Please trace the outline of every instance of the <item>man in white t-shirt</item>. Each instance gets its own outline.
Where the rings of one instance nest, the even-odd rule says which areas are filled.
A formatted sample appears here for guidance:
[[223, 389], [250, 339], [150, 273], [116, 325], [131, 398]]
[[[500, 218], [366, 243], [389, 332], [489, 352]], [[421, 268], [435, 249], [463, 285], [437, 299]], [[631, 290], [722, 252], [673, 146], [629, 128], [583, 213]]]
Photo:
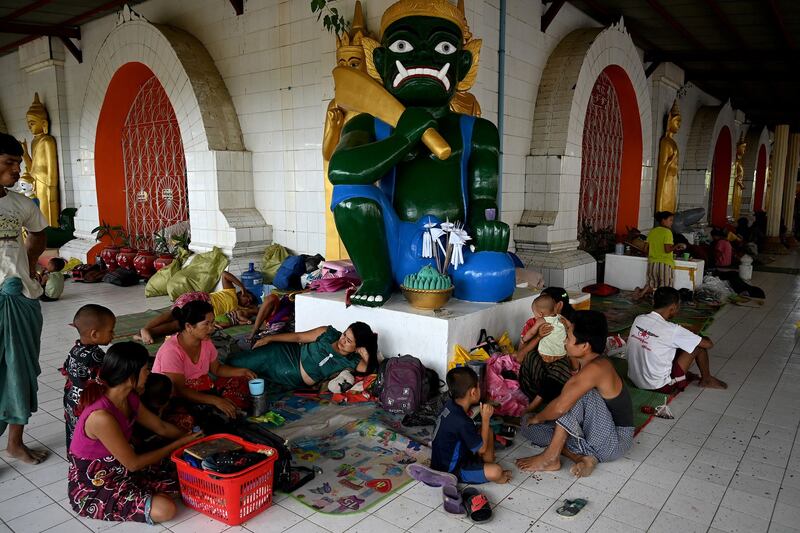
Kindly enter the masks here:
[[627, 346], [628, 376], [638, 388], [656, 390], [670, 393], [676, 388], [684, 389], [693, 376], [687, 371], [695, 361], [700, 371], [700, 386], [711, 388], [727, 388], [727, 384], [711, 375], [707, 349], [713, 348], [713, 342], [706, 337], [700, 337], [683, 327], [668, 321], [677, 315], [680, 307], [680, 299], [678, 291], [671, 287], [661, 287], [654, 293], [654, 311], [636, 318], [631, 328]]
[[[36, 262], [46, 246], [45, 230], [47, 221], [34, 202], [23, 195], [5, 190], [14, 186], [19, 179], [23, 151], [19, 142], [12, 136], [0, 132], [0, 435], [9, 427], [7, 455], [27, 463], [38, 464], [46, 458], [47, 452], [27, 448], [22, 441], [23, 428], [38, 407], [37, 398], [38, 387], [37, 378], [40, 373], [39, 354], [42, 320], [39, 298], [43, 287], [33, 278]], [[23, 240], [23, 228], [28, 234]]]

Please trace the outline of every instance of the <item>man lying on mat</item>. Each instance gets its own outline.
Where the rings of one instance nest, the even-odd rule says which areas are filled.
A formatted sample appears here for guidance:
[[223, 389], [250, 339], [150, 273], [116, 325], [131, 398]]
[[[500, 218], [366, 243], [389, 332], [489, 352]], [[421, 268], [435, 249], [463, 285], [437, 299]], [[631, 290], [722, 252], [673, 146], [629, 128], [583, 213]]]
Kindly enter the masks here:
[[728, 384], [711, 375], [708, 351], [714, 344], [709, 338], [698, 336], [685, 328], [668, 321], [677, 315], [680, 308], [679, 292], [671, 287], [661, 287], [654, 293], [654, 309], [651, 313], [637, 316], [631, 328], [627, 344], [628, 376], [637, 387], [671, 393], [676, 389], [683, 390], [696, 375], [687, 371], [695, 361], [701, 373], [699, 383], [702, 387], [726, 389]]

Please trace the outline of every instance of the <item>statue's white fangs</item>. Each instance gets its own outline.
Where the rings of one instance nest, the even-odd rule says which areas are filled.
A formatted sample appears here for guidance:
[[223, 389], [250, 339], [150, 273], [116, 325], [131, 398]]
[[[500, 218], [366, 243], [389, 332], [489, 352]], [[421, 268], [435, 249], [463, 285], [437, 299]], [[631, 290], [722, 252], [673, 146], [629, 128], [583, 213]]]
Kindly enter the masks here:
[[447, 72], [449, 71], [450, 63], [445, 64], [441, 70], [426, 68], [414, 68], [406, 69], [399, 60], [396, 60], [396, 65], [398, 72], [393, 82], [393, 87], [398, 87], [406, 78], [414, 76], [426, 76], [436, 79], [442, 83], [448, 92], [450, 89], [450, 82], [447, 76]]

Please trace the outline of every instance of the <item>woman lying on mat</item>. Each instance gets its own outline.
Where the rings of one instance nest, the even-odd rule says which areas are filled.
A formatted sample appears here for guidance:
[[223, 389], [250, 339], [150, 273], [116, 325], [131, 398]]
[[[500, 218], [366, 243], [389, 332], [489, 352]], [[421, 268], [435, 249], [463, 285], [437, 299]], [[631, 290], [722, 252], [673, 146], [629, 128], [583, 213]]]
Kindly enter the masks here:
[[[152, 344], [155, 338], [177, 333], [181, 329], [178, 321], [173, 315], [172, 310], [180, 308], [193, 301], [203, 301], [209, 303], [212, 307], [214, 316], [226, 324], [249, 323], [258, 312], [256, 297], [246, 289], [240, 280], [228, 272], [222, 272], [222, 290], [210, 293], [204, 292], [188, 292], [178, 297], [173, 304], [172, 309], [164, 312], [147, 323], [134, 338], [146, 344]], [[236, 287], [241, 289], [238, 293]]]
[[[136, 390], [147, 379], [149, 354], [142, 345], [131, 342], [114, 344], [105, 356], [97, 381], [91, 381], [81, 394], [79, 407], [80, 413], [69, 451], [68, 494], [71, 506], [79, 516], [110, 521], [163, 522], [171, 519], [177, 510], [170, 496], [178, 495], [178, 484], [174, 468], [167, 458], [173, 451], [197, 438], [199, 433], [188, 434], [176, 427], [161, 420], [141, 404]], [[130, 444], [134, 421], [171, 442], [167, 445], [147, 453], [137, 454]]]
[[[177, 414], [182, 408], [192, 412], [191, 404], [211, 405], [230, 417], [235, 417], [237, 408], [244, 408], [247, 404], [247, 380], [257, 377], [251, 370], [220, 363], [217, 357], [217, 349], [209, 338], [214, 329], [214, 316], [211, 304], [201, 301], [193, 301], [180, 308], [173, 309], [173, 316], [179, 325], [180, 333], [167, 339], [158, 350], [153, 368], [154, 373], [165, 374], [172, 381], [176, 397], [187, 402], [174, 402], [167, 410], [167, 418], [182, 427], [192, 428], [191, 422], [182, 420]], [[216, 381], [210, 380], [209, 371], [217, 377]]]
[[233, 365], [251, 369], [267, 382], [268, 390], [277, 391], [290, 390], [312, 386], [346, 369], [354, 369], [357, 373], [370, 374], [377, 371], [377, 336], [368, 325], [362, 322], [354, 322], [342, 333], [330, 326], [322, 326], [306, 332], [276, 334], [258, 340], [251, 351], [240, 352], [233, 355], [229, 361]]

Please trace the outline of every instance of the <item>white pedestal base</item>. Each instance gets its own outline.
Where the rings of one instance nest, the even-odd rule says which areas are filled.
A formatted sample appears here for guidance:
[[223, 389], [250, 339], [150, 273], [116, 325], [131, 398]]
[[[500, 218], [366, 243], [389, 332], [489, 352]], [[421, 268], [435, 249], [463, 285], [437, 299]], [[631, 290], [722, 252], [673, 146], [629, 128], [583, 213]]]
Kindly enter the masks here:
[[[605, 282], [622, 290], [632, 290], [638, 287], [644, 287], [646, 283], [647, 271], [647, 258], [634, 256], [606, 254]], [[702, 284], [704, 272], [704, 261], [696, 259], [688, 260], [675, 260], [675, 267], [673, 271], [673, 287], [679, 290], [685, 288], [694, 291]]]
[[518, 335], [524, 323], [531, 315], [531, 305], [538, 292], [527, 289], [517, 289], [510, 301], [495, 304], [467, 302], [451, 298], [445, 308], [435, 311], [414, 310], [401, 294], [397, 293], [381, 308], [370, 308], [355, 306], [345, 308], [343, 292], [331, 293], [311, 293], [297, 295], [295, 305], [296, 331], [304, 331], [329, 324], [342, 331], [352, 322], [364, 321], [378, 334], [379, 349], [385, 357], [407, 354], [416, 356], [428, 367], [434, 369], [443, 380], [447, 370], [447, 365], [455, 344], [459, 344], [468, 349], [476, 344], [481, 329], [486, 329], [490, 335], [499, 336], [506, 330], [513, 338]]

